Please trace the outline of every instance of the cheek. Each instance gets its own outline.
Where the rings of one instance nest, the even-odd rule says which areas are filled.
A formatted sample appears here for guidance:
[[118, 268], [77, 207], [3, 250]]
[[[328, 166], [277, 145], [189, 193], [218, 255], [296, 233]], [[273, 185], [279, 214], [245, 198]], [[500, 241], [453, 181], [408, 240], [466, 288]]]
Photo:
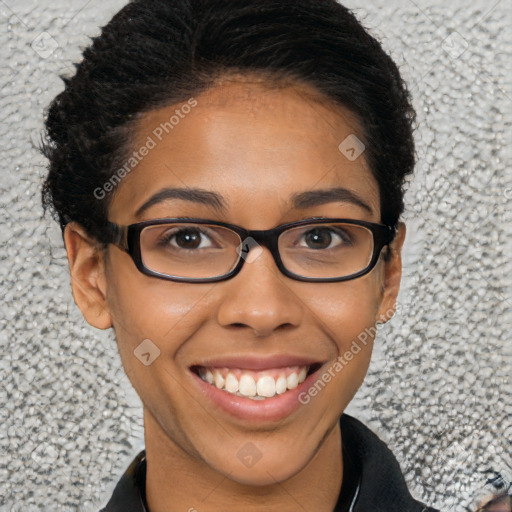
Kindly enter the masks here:
[[[108, 276], [108, 304], [111, 310], [119, 354], [125, 371], [133, 387], [143, 402], [164, 425], [172, 423], [169, 417], [160, 417], [161, 413], [179, 417], [178, 411], [186, 410], [187, 404], [183, 403], [184, 397], [176, 383], [183, 379], [180, 367], [175, 363], [181, 348], [192, 334], [199, 329], [212, 306], [208, 300], [208, 289], [200, 285], [194, 287], [186, 283], [177, 283], [149, 277], [121, 262]], [[148, 352], [149, 356], [144, 362], [144, 356]], [[161, 404], [166, 404], [164, 412]]]
[[328, 404], [335, 404], [334, 412], [345, 410], [364, 380], [370, 363], [374, 338], [376, 333], [375, 324], [379, 304], [378, 281], [374, 276], [365, 276], [359, 280], [349, 281], [345, 283], [334, 283], [322, 295], [317, 295], [310, 305], [318, 324], [324, 331], [326, 336], [335, 344], [336, 356], [308, 390], [302, 399], [306, 402], [321, 394], [323, 398], [315, 402], [314, 406], [321, 410]]
[[352, 341], [357, 340], [359, 335], [369, 330], [375, 323], [380, 302], [379, 283], [372, 274], [356, 280], [326, 285], [323, 293], [315, 295], [308, 304], [320, 326], [325, 329], [327, 335], [337, 344], [339, 351], [343, 351], [351, 345]]
[[179, 283], [157, 279], [140, 273], [131, 262], [122, 260], [107, 273], [107, 300], [112, 316], [121, 355], [133, 352], [143, 340], [150, 339], [164, 353], [171, 357], [182, 342], [195, 330], [200, 326], [209, 308], [208, 293], [209, 285], [200, 285], [192, 286], [186, 283]]

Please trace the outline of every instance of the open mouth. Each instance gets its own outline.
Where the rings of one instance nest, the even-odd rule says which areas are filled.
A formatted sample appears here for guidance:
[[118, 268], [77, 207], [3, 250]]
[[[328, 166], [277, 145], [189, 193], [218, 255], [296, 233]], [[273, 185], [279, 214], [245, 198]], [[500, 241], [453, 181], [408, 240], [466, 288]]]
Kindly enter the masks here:
[[321, 367], [323, 363], [314, 363], [310, 365], [292, 366], [255, 371], [246, 369], [207, 367], [196, 365], [189, 368], [205, 382], [221, 390], [233, 395], [258, 400], [266, 400], [285, 393], [296, 388], [310, 375], [315, 372]]

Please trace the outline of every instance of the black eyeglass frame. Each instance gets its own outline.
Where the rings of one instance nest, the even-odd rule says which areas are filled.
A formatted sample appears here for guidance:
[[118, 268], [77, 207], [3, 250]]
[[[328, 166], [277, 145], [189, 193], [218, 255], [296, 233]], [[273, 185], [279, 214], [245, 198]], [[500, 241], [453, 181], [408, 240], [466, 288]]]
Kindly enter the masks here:
[[[376, 265], [383, 247], [390, 244], [396, 236], [397, 227], [360, 220], [340, 218], [312, 218], [287, 223], [268, 230], [248, 230], [240, 226], [228, 223], [198, 218], [163, 218], [144, 221], [125, 226], [121, 226], [112, 222], [108, 222], [105, 230], [106, 242], [117, 246], [129, 254], [139, 271], [146, 275], [176, 282], [199, 283], [217, 282], [227, 280], [235, 276], [241, 271], [245, 259], [240, 253], [238, 263], [229, 273], [211, 278], [190, 278], [171, 276], [150, 270], [143, 264], [141, 251], [140, 236], [143, 229], [149, 226], [168, 224], [194, 224], [213, 225], [230, 229], [240, 237], [241, 243], [248, 238], [252, 238], [260, 245], [269, 249], [278, 268], [282, 274], [295, 280], [307, 282], [338, 282], [351, 280], [362, 276], [370, 272]], [[312, 278], [301, 276], [287, 270], [281, 259], [278, 247], [278, 238], [286, 230], [304, 225], [329, 223], [342, 223], [363, 226], [373, 233], [373, 253], [369, 264], [362, 270], [351, 275], [335, 278]]]

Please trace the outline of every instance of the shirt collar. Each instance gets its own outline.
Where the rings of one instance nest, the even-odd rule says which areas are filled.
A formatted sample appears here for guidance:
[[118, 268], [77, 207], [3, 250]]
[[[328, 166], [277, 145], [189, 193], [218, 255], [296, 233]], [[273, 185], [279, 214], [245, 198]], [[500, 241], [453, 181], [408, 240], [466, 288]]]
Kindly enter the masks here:
[[[374, 512], [405, 511], [410, 512], [439, 512], [415, 500], [409, 492], [397, 460], [384, 442], [361, 422], [347, 414], [343, 414], [340, 419], [344, 457], [349, 456], [355, 472], [359, 475], [354, 492], [350, 494], [350, 506], [341, 503], [343, 488], [334, 512], [364, 512], [370, 510]], [[145, 509], [143, 496], [145, 485], [146, 462], [144, 449], [134, 459], [123, 475], [115, 488], [111, 498], [107, 505], [101, 512], [150, 512]]]

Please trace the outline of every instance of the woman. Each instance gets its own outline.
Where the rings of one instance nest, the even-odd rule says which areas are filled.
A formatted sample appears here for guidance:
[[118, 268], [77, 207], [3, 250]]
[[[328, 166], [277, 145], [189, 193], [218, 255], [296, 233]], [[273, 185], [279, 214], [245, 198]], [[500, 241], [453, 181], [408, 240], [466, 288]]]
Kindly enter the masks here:
[[433, 511], [410, 495], [395, 457], [376, 435], [344, 411], [366, 377], [377, 325], [392, 318], [401, 279], [401, 251], [407, 229], [400, 219], [403, 209], [403, 182], [414, 166], [413, 107], [396, 65], [347, 9], [332, 0], [237, 1], [215, 0], [134, 0], [119, 12], [85, 51], [76, 73], [49, 108], [44, 151], [50, 163], [42, 201], [55, 212], [63, 232], [70, 268], [74, 299], [87, 321], [98, 329], [114, 329], [123, 367], [144, 405], [145, 446], [120, 481], [104, 511], [357, 511]]

